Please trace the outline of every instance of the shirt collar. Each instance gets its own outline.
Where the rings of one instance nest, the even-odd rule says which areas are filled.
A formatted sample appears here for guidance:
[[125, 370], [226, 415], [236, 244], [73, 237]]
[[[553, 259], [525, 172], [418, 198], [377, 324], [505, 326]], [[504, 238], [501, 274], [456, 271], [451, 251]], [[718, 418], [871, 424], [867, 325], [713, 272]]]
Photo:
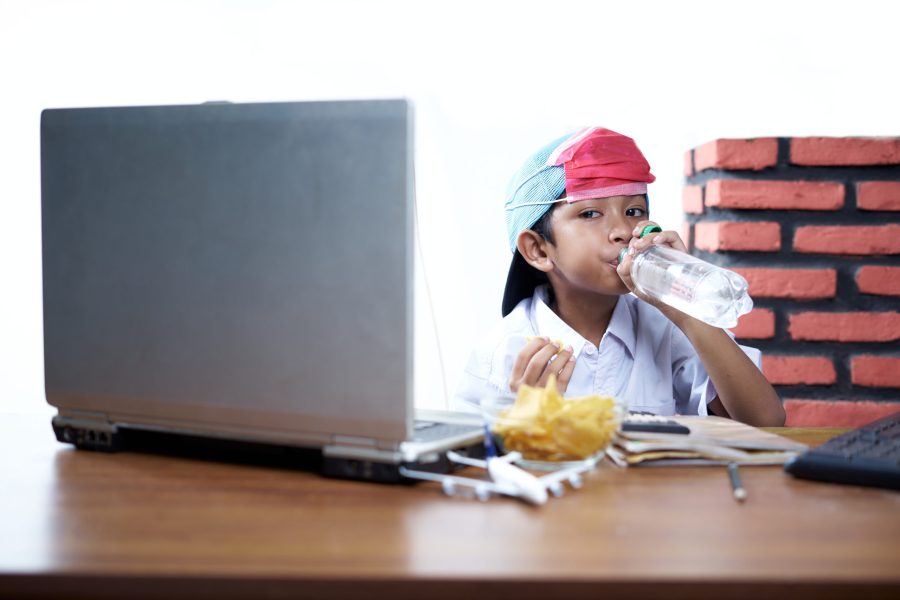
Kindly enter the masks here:
[[537, 334], [548, 337], [552, 340], [560, 340], [564, 346], [573, 346], [573, 355], [577, 357], [580, 353], [583, 347], [588, 341], [562, 320], [547, 304], [549, 297], [547, 284], [536, 287], [532, 304], [533, 310], [531, 319]]
[[[538, 334], [548, 337], [552, 340], [557, 340], [573, 347], [573, 355], [577, 357], [581, 352], [585, 344], [590, 343], [561, 319], [548, 305], [548, 285], [537, 286], [533, 298], [531, 320]], [[627, 296], [621, 296], [615, 307], [605, 334], [614, 336], [622, 342], [633, 358], [635, 341], [634, 322]]]
[[611, 335], [617, 337], [623, 344], [630, 354], [633, 360], [635, 356], [635, 324], [632, 311], [633, 303], [639, 301], [634, 297], [630, 295], [624, 295], [619, 297], [605, 335]]

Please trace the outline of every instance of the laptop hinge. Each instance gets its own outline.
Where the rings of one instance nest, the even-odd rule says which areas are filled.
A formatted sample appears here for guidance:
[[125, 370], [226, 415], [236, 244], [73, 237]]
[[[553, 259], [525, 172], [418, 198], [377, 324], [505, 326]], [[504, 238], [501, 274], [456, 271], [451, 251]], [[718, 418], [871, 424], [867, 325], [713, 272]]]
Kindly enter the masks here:
[[101, 418], [92, 418], [88, 415], [70, 416], [58, 415], [52, 418], [52, 427], [59, 442], [72, 444], [79, 448], [112, 452], [120, 449], [122, 443], [117, 426], [109, 422], [104, 415], [97, 415]]
[[398, 450], [398, 443], [390, 440], [377, 439], [366, 437], [342, 435], [332, 435], [331, 446], [374, 449], [381, 451], [392, 452]]
[[389, 450], [382, 450], [378, 449], [373, 446], [365, 447], [359, 446], [329, 445], [322, 448], [323, 456], [327, 458], [341, 458], [359, 460], [366, 460], [399, 464], [404, 459], [400, 452]]
[[343, 435], [332, 435], [332, 441], [333, 445], [344, 446], [371, 447], [373, 448], [377, 446], [376, 440], [372, 438]]

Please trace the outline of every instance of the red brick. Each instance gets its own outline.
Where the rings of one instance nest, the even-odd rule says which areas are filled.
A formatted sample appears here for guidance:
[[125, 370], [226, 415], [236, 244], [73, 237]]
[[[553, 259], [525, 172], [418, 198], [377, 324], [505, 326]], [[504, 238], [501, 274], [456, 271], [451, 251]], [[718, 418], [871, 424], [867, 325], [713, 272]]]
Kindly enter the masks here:
[[750, 209], [838, 210], [844, 206], [845, 189], [843, 183], [827, 182], [742, 180], [710, 180], [706, 188], [706, 205], [723, 208]]
[[786, 414], [785, 426], [792, 427], [836, 427], [857, 428], [900, 411], [900, 403], [888, 402], [859, 401], [855, 402], [845, 401], [818, 401], [798, 399], [785, 399], [783, 403]]
[[796, 269], [774, 268], [732, 268], [732, 270], [744, 277], [749, 282], [749, 292], [752, 297], [766, 297], [804, 299], [832, 298], [836, 295], [837, 274], [835, 269]]
[[771, 384], [782, 385], [829, 385], [836, 383], [836, 372], [830, 359], [823, 357], [793, 356], [762, 356], [762, 371]]
[[703, 204], [703, 186], [689, 185], [683, 188], [682, 197], [682, 205], [684, 213], [695, 214], [702, 214], [704, 209]]
[[851, 361], [851, 380], [854, 385], [873, 387], [891, 387], [896, 388], [900, 387], [900, 358], [894, 357], [868, 355], [854, 356]]
[[780, 242], [781, 234], [780, 225], [775, 222], [702, 222], [696, 224], [694, 230], [694, 247], [713, 252], [718, 251], [778, 251], [781, 246]]
[[855, 312], [847, 313], [825, 312], [803, 312], [790, 315], [788, 329], [791, 339], [798, 340], [809, 340], [851, 342], [884, 342], [900, 340], [900, 313], [893, 311], [889, 312]]
[[797, 228], [794, 235], [793, 248], [797, 253], [813, 253], [859, 255], [880, 255], [900, 253], [900, 224], [890, 224], [879, 226], [806, 226]]
[[685, 176], [690, 177], [694, 174], [693, 169], [693, 154], [691, 150], [684, 153], [683, 171]]
[[777, 159], [777, 138], [759, 138], [757, 139], [718, 139], [695, 148], [694, 153], [694, 168], [698, 172], [711, 168], [735, 170], [759, 170], [776, 165]]
[[844, 166], [867, 165], [900, 164], [900, 138], [892, 137], [854, 137], [842, 138], [820, 137], [791, 138], [790, 145], [790, 162], [795, 165], [814, 166]]
[[870, 294], [881, 295], [900, 296], [900, 267], [863, 266], [856, 272], [856, 282], [860, 292]]
[[752, 310], [739, 318], [737, 326], [731, 330], [735, 337], [745, 339], [764, 339], [774, 337], [775, 331], [775, 326], [774, 313], [769, 309], [760, 308]]
[[884, 181], [872, 181], [870, 182], [862, 182], [857, 185], [857, 208], [862, 210], [885, 211], [900, 211], [900, 182]]

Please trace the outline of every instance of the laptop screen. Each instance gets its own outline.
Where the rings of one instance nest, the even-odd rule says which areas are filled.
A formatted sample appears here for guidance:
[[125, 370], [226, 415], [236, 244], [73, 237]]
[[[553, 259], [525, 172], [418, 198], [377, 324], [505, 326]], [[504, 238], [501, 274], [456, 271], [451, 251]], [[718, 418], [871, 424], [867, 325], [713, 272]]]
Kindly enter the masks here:
[[411, 113], [405, 100], [68, 109], [49, 109], [42, 114], [41, 135], [45, 382], [48, 401], [69, 414], [103, 413], [115, 422], [228, 432], [267, 431], [293, 439], [327, 442], [335, 435], [403, 440], [412, 430], [412, 206], [413, 194]]

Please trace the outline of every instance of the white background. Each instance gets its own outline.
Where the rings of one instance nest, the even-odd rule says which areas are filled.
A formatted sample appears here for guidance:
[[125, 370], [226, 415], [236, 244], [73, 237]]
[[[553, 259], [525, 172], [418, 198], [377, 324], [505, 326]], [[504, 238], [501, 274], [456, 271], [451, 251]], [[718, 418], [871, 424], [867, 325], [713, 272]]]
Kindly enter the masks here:
[[416, 104], [417, 182], [423, 261], [430, 282], [434, 324], [420, 285], [417, 321], [417, 404], [438, 407], [444, 405], [436, 330], [449, 392], [454, 387], [468, 353], [482, 332], [496, 321], [509, 259], [502, 208], [506, 181], [532, 150], [582, 125], [602, 125], [636, 138], [659, 180], [651, 186], [652, 216], [667, 228], [679, 230], [683, 152], [717, 137], [900, 135], [897, 18], [894, 2], [671, 2], [455, 1], [451, 2], [253, 1], [0, 1], [0, 356], [0, 411], [51, 413], [43, 398], [40, 251], [39, 115], [47, 107], [194, 103], [209, 100], [252, 101], [408, 97]]

